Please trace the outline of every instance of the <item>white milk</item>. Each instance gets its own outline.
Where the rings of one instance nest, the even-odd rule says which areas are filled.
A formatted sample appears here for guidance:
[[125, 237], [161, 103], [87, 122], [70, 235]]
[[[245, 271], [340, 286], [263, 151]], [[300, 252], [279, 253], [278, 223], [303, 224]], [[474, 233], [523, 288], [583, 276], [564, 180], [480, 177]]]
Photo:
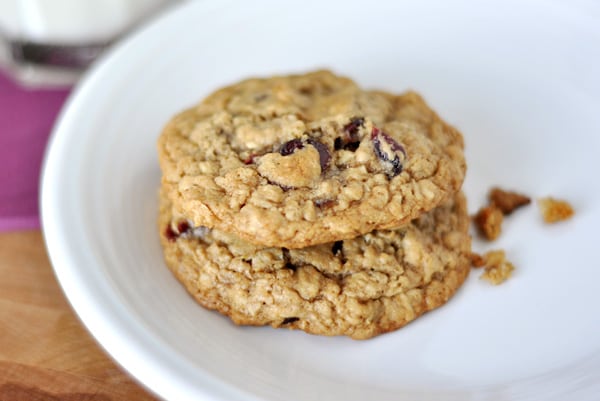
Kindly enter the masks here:
[[23, 85], [34, 87], [46, 87], [70, 85], [78, 79], [82, 71], [111, 43], [130, 27], [169, 3], [175, 3], [182, 0], [0, 0], [0, 70], [7, 72]]
[[80, 44], [104, 42], [113, 38], [141, 19], [172, 0], [0, 0], [0, 30], [9, 38], [41, 43], [72, 44]]

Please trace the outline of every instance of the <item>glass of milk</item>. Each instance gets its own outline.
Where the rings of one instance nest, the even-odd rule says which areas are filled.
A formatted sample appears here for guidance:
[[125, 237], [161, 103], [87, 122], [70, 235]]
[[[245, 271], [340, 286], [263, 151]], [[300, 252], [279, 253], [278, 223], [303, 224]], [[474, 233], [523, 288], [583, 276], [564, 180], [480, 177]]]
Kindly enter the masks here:
[[61, 86], [73, 83], [84, 69], [108, 46], [137, 24], [166, 6], [180, 0], [0, 0], [0, 69], [6, 71], [24, 84], [31, 86]]

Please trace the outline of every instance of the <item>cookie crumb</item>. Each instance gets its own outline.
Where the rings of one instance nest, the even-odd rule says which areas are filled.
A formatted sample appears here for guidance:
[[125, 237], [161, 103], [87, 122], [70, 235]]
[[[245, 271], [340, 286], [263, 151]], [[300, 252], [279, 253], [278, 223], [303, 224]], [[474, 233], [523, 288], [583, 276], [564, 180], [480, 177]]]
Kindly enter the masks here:
[[503, 220], [503, 214], [501, 210], [494, 205], [490, 205], [480, 209], [474, 218], [474, 222], [478, 230], [486, 239], [491, 241], [496, 239], [501, 234], [501, 227]]
[[489, 199], [490, 203], [500, 209], [504, 215], [509, 215], [516, 209], [523, 206], [527, 205], [531, 203], [531, 199], [524, 195], [516, 192], [508, 191], [503, 190], [497, 187], [491, 189], [489, 195]]
[[541, 210], [543, 218], [546, 223], [553, 223], [569, 219], [574, 215], [574, 210], [570, 204], [566, 201], [557, 199], [550, 197], [538, 199], [538, 204]]
[[479, 277], [495, 285], [499, 285], [511, 277], [514, 267], [506, 258], [504, 250], [494, 250], [486, 253], [483, 257], [485, 264], [485, 272]]
[[473, 251], [470, 255], [470, 259], [472, 267], [479, 268], [485, 266], [485, 260], [481, 255], [474, 252]]

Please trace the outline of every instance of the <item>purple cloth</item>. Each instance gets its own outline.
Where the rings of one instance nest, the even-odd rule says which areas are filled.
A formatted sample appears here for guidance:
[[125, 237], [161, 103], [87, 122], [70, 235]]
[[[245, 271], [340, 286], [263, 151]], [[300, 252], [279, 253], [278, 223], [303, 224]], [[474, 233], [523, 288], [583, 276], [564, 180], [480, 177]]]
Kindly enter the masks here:
[[13, 81], [4, 72], [0, 71], [0, 231], [39, 228], [38, 201], [38, 193], [40, 170], [43, 154], [52, 125], [69, 92], [67, 89], [35, 90], [23, 88]]

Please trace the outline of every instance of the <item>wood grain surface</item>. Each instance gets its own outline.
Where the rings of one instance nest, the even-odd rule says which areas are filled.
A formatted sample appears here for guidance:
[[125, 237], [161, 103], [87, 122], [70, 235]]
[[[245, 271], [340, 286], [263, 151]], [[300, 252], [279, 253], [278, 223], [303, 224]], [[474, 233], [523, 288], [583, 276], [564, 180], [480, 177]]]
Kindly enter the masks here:
[[110, 358], [99, 346], [81, 324], [66, 300], [56, 280], [48, 259], [41, 233], [37, 231], [25, 231], [0, 234], [0, 401], [122, 401], [158, 400], [135, 382], [119, 367]]

